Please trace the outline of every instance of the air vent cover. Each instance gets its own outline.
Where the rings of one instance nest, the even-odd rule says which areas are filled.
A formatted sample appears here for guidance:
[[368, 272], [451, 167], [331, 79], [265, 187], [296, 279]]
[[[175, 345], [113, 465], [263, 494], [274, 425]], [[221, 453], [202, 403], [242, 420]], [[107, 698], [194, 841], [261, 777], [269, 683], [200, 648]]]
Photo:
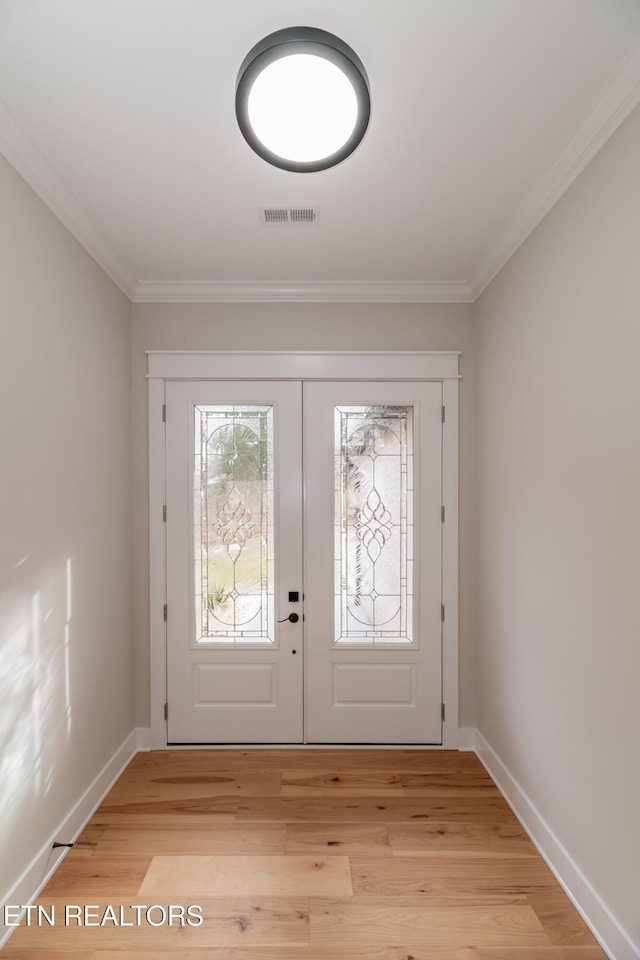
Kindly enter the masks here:
[[293, 206], [283, 205], [281, 206], [259, 207], [259, 213], [260, 221], [263, 226], [285, 226], [289, 227], [298, 226], [317, 226], [319, 218], [319, 206]]

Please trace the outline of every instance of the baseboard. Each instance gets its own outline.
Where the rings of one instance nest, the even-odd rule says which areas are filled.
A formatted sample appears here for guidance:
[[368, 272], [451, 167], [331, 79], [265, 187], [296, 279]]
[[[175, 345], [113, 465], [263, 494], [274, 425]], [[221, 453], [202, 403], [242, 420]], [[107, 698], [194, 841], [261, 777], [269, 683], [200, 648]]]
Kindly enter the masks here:
[[476, 730], [472, 727], [460, 727], [458, 730], [458, 750], [463, 751], [475, 751], [476, 745]]
[[151, 733], [150, 728], [141, 728], [139, 727], [134, 730], [136, 741], [136, 752], [143, 752], [150, 751], [151, 747]]
[[481, 733], [475, 730], [475, 751], [561, 885], [611, 960], [640, 960], [640, 947], [634, 943], [616, 919], [527, 795]]
[[74, 842], [106, 795], [134, 755], [145, 746], [138, 746], [146, 731], [139, 729], [133, 731], [113, 755], [38, 852], [15, 884], [0, 901], [0, 950], [15, 928], [4, 924], [4, 905], [25, 905], [33, 903], [41, 890], [53, 874], [68, 851], [64, 848], [53, 851], [53, 842]]

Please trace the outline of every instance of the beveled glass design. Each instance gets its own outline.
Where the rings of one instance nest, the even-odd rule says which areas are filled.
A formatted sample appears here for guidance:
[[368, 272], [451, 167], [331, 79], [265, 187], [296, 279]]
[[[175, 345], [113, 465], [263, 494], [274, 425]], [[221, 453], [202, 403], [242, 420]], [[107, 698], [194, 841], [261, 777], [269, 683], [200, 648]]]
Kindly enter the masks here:
[[196, 641], [230, 644], [274, 642], [274, 535], [273, 412], [272, 406], [208, 405], [195, 408], [194, 516]]
[[413, 408], [409, 406], [340, 406], [335, 409], [335, 642], [343, 643], [380, 644], [413, 643]]

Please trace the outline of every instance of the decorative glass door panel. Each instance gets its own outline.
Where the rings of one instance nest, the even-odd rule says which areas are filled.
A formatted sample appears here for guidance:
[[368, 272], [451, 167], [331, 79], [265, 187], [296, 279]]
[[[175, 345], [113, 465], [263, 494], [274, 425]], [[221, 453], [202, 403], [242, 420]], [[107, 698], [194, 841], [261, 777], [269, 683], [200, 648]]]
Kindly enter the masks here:
[[194, 577], [196, 616], [196, 642], [209, 644], [274, 643], [274, 533], [273, 406], [263, 406], [226, 405], [194, 406], [194, 542], [195, 550]]
[[413, 643], [413, 406], [366, 406], [335, 406], [335, 408], [335, 569], [335, 626], [337, 643], [379, 644], [384, 643]]

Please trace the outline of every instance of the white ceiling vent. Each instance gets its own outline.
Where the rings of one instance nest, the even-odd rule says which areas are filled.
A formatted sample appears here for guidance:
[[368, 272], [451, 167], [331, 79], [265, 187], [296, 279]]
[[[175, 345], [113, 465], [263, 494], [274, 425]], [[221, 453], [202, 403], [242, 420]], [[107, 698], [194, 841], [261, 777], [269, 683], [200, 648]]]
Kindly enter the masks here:
[[259, 213], [260, 221], [263, 226], [317, 226], [319, 219], [319, 206], [286, 206], [279, 206], [259, 207]]

